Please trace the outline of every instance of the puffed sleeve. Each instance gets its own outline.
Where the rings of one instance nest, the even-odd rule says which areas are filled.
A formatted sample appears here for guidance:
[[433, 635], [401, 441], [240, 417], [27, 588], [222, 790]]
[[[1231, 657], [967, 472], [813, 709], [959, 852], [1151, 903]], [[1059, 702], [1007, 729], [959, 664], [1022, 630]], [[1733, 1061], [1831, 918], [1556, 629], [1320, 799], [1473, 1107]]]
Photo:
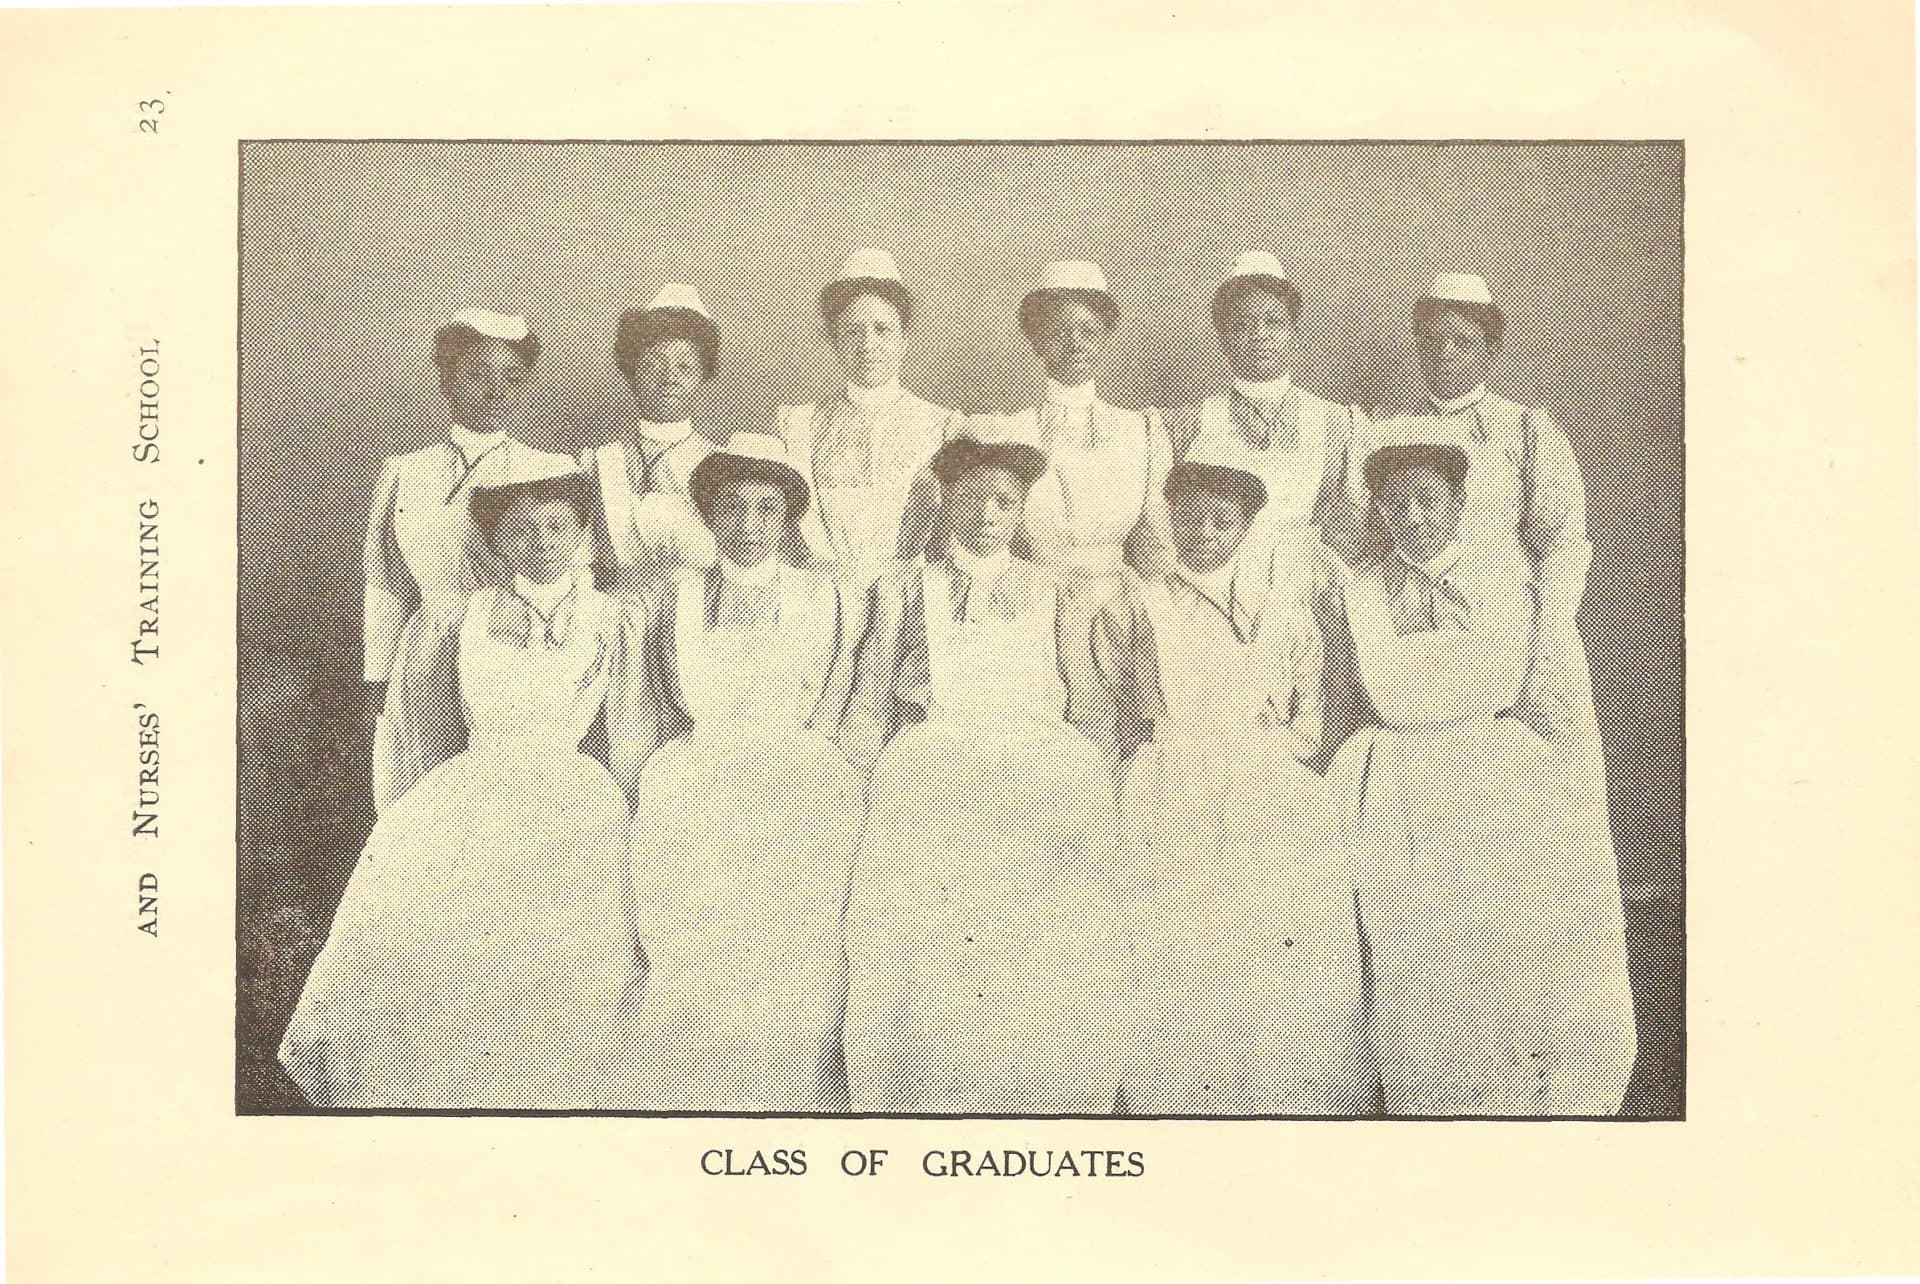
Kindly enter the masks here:
[[1516, 703], [1526, 676], [1534, 616], [1532, 589], [1523, 576], [1474, 577], [1462, 626], [1402, 635], [1396, 633], [1384, 587], [1376, 575], [1361, 576], [1348, 585], [1344, 597], [1359, 679], [1382, 723], [1406, 729], [1504, 713]]
[[1543, 624], [1557, 627], [1572, 621], [1584, 595], [1592, 556], [1586, 525], [1586, 500], [1581, 468], [1567, 436], [1544, 410], [1527, 410], [1522, 419], [1532, 474], [1524, 482], [1527, 505], [1521, 516], [1521, 541], [1535, 564]]
[[400, 477], [395, 460], [386, 460], [372, 500], [364, 548], [364, 580], [363, 674], [366, 682], [387, 681], [403, 632], [421, 602], [418, 587], [401, 556], [394, 525]]
[[603, 711], [610, 771], [631, 800], [636, 799], [640, 771], [662, 739], [662, 713], [659, 697], [649, 670], [648, 641], [653, 611], [646, 598], [622, 597], [617, 600], [617, 613], [612, 632], [610, 680]]
[[468, 731], [458, 685], [458, 638], [467, 603], [463, 600], [419, 609], [407, 623], [397, 643], [394, 662], [388, 678], [385, 708], [377, 722], [372, 755], [373, 791], [376, 812], [384, 813], [430, 770], [466, 749]]
[[1150, 408], [1143, 411], [1146, 423], [1147, 487], [1140, 519], [1127, 539], [1126, 560], [1143, 578], [1153, 578], [1172, 568], [1174, 559], [1169, 511], [1165, 495], [1165, 484], [1173, 463], [1173, 452], [1168, 433], [1158, 411]]
[[[845, 756], [857, 765], [870, 771], [903, 718], [896, 684], [900, 679], [907, 642], [907, 581], [901, 574], [882, 576], [869, 591], [865, 632], [854, 653], [852, 692], [836, 738]], [[924, 635], [920, 644], [924, 655]]]
[[1327, 404], [1328, 472], [1316, 505], [1315, 519], [1326, 545], [1352, 565], [1375, 552], [1370, 544], [1367, 522], [1370, 500], [1363, 472], [1368, 443], [1368, 419], [1357, 406]]

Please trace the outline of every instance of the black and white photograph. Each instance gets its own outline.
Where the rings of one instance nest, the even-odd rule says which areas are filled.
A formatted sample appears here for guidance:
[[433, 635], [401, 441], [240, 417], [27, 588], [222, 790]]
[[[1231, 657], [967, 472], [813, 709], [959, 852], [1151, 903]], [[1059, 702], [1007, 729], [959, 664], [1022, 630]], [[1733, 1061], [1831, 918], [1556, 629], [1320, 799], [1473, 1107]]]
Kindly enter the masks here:
[[254, 140], [239, 144], [236, 1109], [241, 1115], [407, 1113], [1352, 1120], [1682, 1120], [1686, 1112], [1684, 147], [1675, 141], [428, 141]]

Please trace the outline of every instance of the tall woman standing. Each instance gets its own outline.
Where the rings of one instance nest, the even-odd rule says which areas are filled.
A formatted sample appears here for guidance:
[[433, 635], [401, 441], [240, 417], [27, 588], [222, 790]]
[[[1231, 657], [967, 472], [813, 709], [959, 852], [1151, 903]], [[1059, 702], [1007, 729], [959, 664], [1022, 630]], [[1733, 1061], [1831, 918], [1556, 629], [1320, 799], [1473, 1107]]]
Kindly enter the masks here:
[[594, 560], [602, 587], [616, 593], [640, 593], [656, 587], [679, 566], [711, 566], [715, 556], [711, 537], [687, 494], [692, 471], [715, 447], [692, 423], [694, 401], [718, 368], [719, 331], [696, 290], [684, 284], [663, 285], [645, 309], [626, 311], [619, 320], [613, 359], [634, 398], [637, 414], [627, 433], [582, 456], [581, 467], [597, 480], [601, 504], [596, 524]]
[[370, 683], [386, 682], [406, 623], [423, 604], [440, 598], [460, 602], [482, 586], [507, 584], [512, 573], [488, 545], [470, 516], [468, 500], [475, 487], [496, 484], [507, 477], [569, 464], [567, 458], [536, 450], [510, 435], [540, 354], [540, 343], [523, 318], [470, 308], [455, 315], [435, 333], [433, 356], [450, 419], [447, 440], [386, 460], [371, 505], [364, 555], [363, 677]]

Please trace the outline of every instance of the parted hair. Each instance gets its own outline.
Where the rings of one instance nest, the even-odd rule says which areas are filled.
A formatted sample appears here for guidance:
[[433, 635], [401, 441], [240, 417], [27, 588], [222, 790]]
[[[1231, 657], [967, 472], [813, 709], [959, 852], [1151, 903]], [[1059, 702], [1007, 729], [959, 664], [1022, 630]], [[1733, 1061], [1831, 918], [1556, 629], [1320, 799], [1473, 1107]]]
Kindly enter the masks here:
[[1101, 319], [1109, 332], [1118, 327], [1119, 310], [1111, 295], [1102, 291], [1082, 289], [1041, 289], [1028, 294], [1022, 299], [1019, 309], [1019, 325], [1031, 344], [1038, 342], [1038, 328], [1046, 315], [1068, 303], [1080, 302]]
[[471, 516], [489, 547], [493, 545], [495, 534], [503, 518], [518, 504], [537, 505], [552, 502], [564, 502], [572, 508], [583, 527], [592, 525], [595, 499], [593, 482], [583, 474], [564, 474], [557, 476], [496, 486], [477, 487], [470, 493], [469, 506]]
[[1415, 468], [1427, 468], [1442, 477], [1456, 494], [1462, 492], [1469, 465], [1468, 455], [1461, 447], [1445, 443], [1411, 443], [1382, 447], [1369, 454], [1362, 467], [1369, 492], [1376, 494], [1390, 476]]
[[[468, 349], [492, 338], [466, 324], [457, 322], [441, 326], [435, 333], [433, 357], [443, 385], [450, 382], [461, 358]], [[536, 334], [528, 333], [525, 338], [515, 341], [501, 340], [519, 357], [524, 366], [530, 370], [537, 365], [542, 347]]]
[[1454, 313], [1472, 322], [1481, 329], [1491, 347], [1502, 344], [1507, 319], [1496, 304], [1482, 304], [1456, 300], [1428, 298], [1423, 297], [1414, 304], [1412, 311], [1412, 323], [1417, 333], [1435, 317], [1444, 312]]
[[714, 322], [697, 312], [682, 307], [625, 311], [619, 319], [613, 353], [616, 366], [627, 377], [633, 374], [642, 353], [658, 343], [679, 339], [691, 342], [699, 354], [704, 377], [711, 381], [717, 369], [719, 334]]
[[1266, 293], [1281, 301], [1287, 307], [1290, 325], [1297, 325], [1302, 307], [1301, 297], [1292, 283], [1269, 275], [1250, 275], [1232, 278], [1221, 285], [1214, 294], [1211, 307], [1213, 321], [1216, 331], [1224, 334], [1228, 327], [1228, 317], [1231, 310], [1239, 301], [1255, 293]]
[[898, 282], [881, 278], [861, 277], [833, 281], [823, 290], [818, 303], [822, 317], [829, 330], [836, 324], [839, 315], [851, 302], [864, 295], [870, 295], [886, 300], [897, 311], [903, 330], [911, 325], [913, 309], [912, 295]]

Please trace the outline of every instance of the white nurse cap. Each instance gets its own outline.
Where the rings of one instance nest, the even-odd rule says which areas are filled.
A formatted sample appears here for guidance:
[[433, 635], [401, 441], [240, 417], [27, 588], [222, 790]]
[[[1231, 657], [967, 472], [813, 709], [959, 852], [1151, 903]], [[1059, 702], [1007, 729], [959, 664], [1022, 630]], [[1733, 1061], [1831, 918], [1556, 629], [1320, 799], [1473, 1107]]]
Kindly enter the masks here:
[[1283, 282], [1287, 280], [1285, 268], [1274, 254], [1264, 251], [1245, 251], [1238, 256], [1226, 277], [1228, 281], [1244, 277], [1269, 277]]
[[448, 320], [447, 325], [470, 329], [482, 335], [511, 343], [516, 343], [525, 340], [530, 332], [524, 318], [478, 308], [469, 308], [455, 314]]
[[708, 319], [712, 319], [695, 288], [689, 285], [677, 283], [670, 283], [662, 286], [646, 307], [645, 311], [679, 310], [692, 312]]
[[895, 258], [890, 252], [876, 247], [854, 250], [844, 261], [836, 280], [845, 281], [865, 279], [891, 281], [897, 283], [903, 283]]
[[1261, 475], [1261, 466], [1259, 458], [1237, 432], [1201, 432], [1187, 451], [1184, 462], [1240, 471], [1257, 477]]
[[783, 437], [770, 433], [740, 430], [732, 433], [720, 453], [738, 458], [789, 465], [786, 443]]
[[1039, 283], [1034, 287], [1035, 291], [1052, 290], [1076, 290], [1109, 294], [1110, 289], [1103, 271], [1097, 264], [1086, 261], [1058, 261], [1049, 263], [1043, 268]]
[[1486, 281], [1478, 275], [1453, 273], [1437, 275], [1426, 293], [1427, 298], [1491, 307], [1493, 299]]

